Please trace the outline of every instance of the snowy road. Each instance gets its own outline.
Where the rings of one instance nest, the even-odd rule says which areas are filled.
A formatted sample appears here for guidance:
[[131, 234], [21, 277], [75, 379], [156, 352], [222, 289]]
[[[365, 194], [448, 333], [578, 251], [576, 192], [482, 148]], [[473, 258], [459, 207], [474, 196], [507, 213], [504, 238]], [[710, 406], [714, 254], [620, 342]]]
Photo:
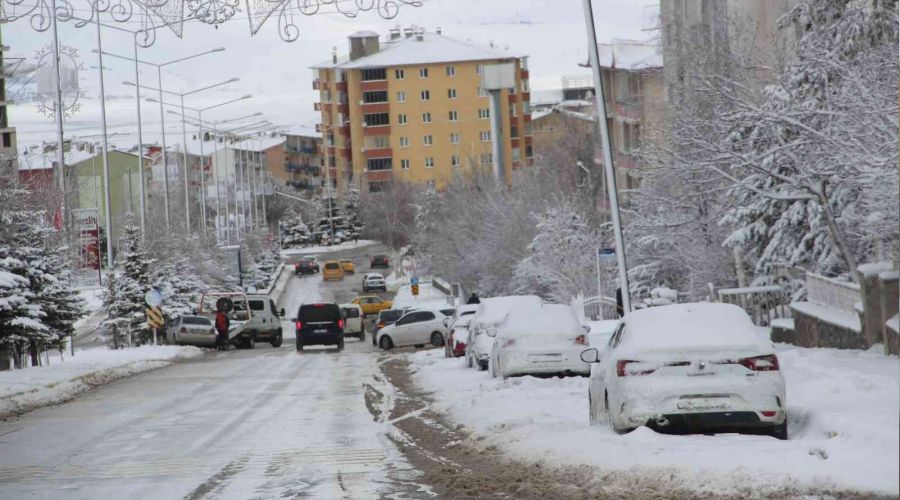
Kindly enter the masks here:
[[[374, 348], [367, 342], [348, 341], [344, 353], [312, 349], [299, 356], [288, 339], [280, 350], [259, 343], [256, 349], [216, 353], [105, 386], [64, 405], [41, 409], [0, 425], [0, 498], [349, 498], [421, 498], [429, 494], [415, 482], [416, 474], [388, 438], [389, 426], [375, 422], [366, 408], [363, 383], [370, 383], [378, 369]], [[347, 301], [360, 281], [352, 276], [342, 283], [323, 285], [319, 276], [291, 278], [280, 303], [291, 317], [301, 302], [321, 299]], [[358, 249], [340, 254], [362, 258], [370, 250]]]

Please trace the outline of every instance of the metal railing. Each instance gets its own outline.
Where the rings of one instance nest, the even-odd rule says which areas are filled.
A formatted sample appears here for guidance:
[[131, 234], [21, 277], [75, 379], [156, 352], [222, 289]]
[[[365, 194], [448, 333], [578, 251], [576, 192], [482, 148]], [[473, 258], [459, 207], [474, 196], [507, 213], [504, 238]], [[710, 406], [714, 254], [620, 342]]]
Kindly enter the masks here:
[[861, 294], [859, 284], [840, 281], [812, 273], [806, 273], [807, 296], [808, 301], [844, 312], [856, 314], [855, 304], [861, 301]]
[[723, 303], [735, 304], [743, 308], [751, 317], [756, 326], [769, 326], [773, 319], [790, 317], [789, 302], [787, 295], [783, 289], [777, 285], [721, 289], [717, 291], [718, 300]]
[[601, 320], [611, 320], [618, 319], [617, 303], [615, 299], [608, 297], [595, 296], [593, 297], [583, 298], [584, 317], [594, 321]]

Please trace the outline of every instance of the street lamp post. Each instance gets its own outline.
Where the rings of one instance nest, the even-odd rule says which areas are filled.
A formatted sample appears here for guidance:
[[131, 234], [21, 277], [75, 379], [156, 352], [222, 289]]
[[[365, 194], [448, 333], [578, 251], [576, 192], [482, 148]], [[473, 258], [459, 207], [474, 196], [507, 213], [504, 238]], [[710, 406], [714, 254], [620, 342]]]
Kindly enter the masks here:
[[[113, 268], [113, 261], [112, 244], [113, 238], [111, 221], [110, 172], [109, 168], [107, 128], [105, 101], [105, 94], [103, 68], [103, 54], [102, 47], [101, 26], [98, 22], [96, 26], [97, 32], [97, 45], [101, 106], [102, 140], [103, 169], [104, 187], [104, 213], [106, 230], [107, 246], [107, 262], [108, 272], [112, 272]], [[95, 2], [94, 6], [98, 20], [100, 15], [99, 6], [99, 2]], [[61, 113], [63, 109], [57, 109], [57, 113]], [[62, 150], [63, 145], [59, 143], [59, 149]]]

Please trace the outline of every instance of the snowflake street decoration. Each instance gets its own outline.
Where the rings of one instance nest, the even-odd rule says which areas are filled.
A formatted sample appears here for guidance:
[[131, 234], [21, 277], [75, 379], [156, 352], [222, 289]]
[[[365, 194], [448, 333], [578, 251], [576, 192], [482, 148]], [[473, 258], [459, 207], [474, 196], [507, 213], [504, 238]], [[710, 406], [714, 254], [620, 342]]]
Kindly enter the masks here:
[[[35, 68], [30, 85], [34, 90], [26, 93], [26, 98], [35, 101], [38, 112], [53, 119], [57, 111], [55, 95], [56, 91], [52, 52], [52, 47], [48, 45], [38, 50], [35, 56]], [[64, 117], [70, 117], [80, 109], [81, 105], [79, 99], [85, 96], [85, 92], [79, 87], [79, 71], [84, 69], [83, 63], [79, 62], [77, 49], [66, 45], [59, 45], [60, 77], [60, 87], [62, 98], [62, 112]]]
[[[355, 18], [362, 12], [374, 11], [383, 19], [391, 19], [397, 16], [402, 6], [420, 7], [424, 0], [56, 0], [56, 17], [59, 22], [73, 22], [76, 28], [95, 23], [102, 13], [109, 20], [120, 23], [129, 23], [136, 15], [139, 28], [133, 32], [139, 45], [149, 47], [155, 42], [157, 29], [168, 28], [178, 37], [182, 38], [184, 22], [196, 21], [217, 27], [233, 18], [242, 8], [246, 10], [249, 21], [251, 34], [255, 35], [273, 14], [277, 13], [277, 27], [279, 35], [284, 41], [291, 42], [299, 40], [300, 30], [296, 22], [296, 15], [312, 16], [320, 12], [336, 12], [348, 18]], [[25, 19], [35, 31], [45, 31], [52, 26], [51, 0], [0, 0], [0, 22], [13, 22]], [[79, 17], [78, 13], [90, 12], [87, 18]]]

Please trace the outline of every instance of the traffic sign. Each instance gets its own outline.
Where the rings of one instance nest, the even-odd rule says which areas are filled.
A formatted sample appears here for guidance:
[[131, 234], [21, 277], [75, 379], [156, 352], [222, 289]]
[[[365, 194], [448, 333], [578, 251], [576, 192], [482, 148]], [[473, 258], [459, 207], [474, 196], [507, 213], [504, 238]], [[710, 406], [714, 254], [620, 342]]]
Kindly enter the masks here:
[[411, 276], [410, 283], [412, 285], [418, 285], [419, 283], [419, 279], [417, 276], [413, 276], [412, 278]]
[[145, 309], [145, 313], [149, 327], [155, 329], [164, 326], [164, 319], [162, 311], [158, 306], [147, 306]]
[[411, 292], [413, 296], [418, 296], [419, 294], [419, 285], [417, 284], [413, 284], [411, 287]]
[[147, 292], [144, 297], [146, 304], [154, 307], [158, 306], [162, 303], [163, 299], [162, 293], [157, 289], [154, 288]]
[[598, 250], [598, 258], [605, 261], [610, 260], [614, 260], [616, 257], [615, 248], [602, 248]]

